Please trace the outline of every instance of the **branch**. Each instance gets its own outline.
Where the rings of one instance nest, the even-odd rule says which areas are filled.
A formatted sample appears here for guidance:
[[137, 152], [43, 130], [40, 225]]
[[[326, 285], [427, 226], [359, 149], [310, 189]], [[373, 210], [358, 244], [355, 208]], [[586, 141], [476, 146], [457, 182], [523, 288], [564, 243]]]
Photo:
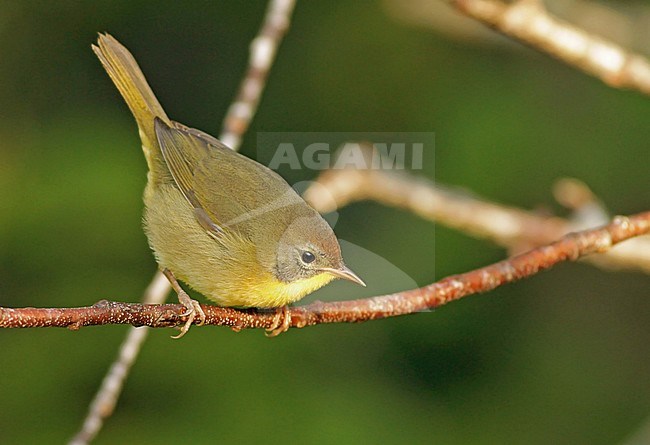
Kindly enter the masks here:
[[[564, 261], [572, 261], [593, 253], [604, 253], [613, 246], [632, 237], [650, 233], [650, 211], [627, 217], [617, 217], [609, 224], [603, 227], [570, 234], [555, 242], [500, 262], [462, 274], [452, 276], [424, 287], [392, 294], [356, 300], [325, 303], [319, 302], [292, 308], [290, 314], [290, 326], [299, 328], [326, 323], [351, 323], [409, 314], [435, 308], [466, 296], [491, 290], [501, 285], [529, 277]], [[101, 301], [92, 307], [51, 309], [25, 308], [18, 309], [0, 308], [0, 327], [9, 328], [44, 327], [65, 327], [75, 330], [84, 326], [112, 324], [130, 324], [135, 326], [166, 327], [183, 325], [186, 317], [182, 315], [185, 309], [181, 304], [153, 305]], [[206, 315], [205, 324], [228, 326], [237, 331], [247, 328], [268, 328], [272, 326], [275, 313], [201, 305]]]
[[457, 10], [500, 32], [505, 35], [529, 45], [587, 73], [598, 78], [612, 87], [634, 89], [646, 94], [650, 94], [650, 62], [643, 56], [629, 52], [619, 45], [556, 18], [548, 13], [540, 0], [517, 0], [510, 4], [499, 0], [450, 0]]
[[456, 191], [437, 185], [426, 179], [412, 176], [396, 171], [387, 171], [375, 169], [359, 169], [346, 168], [325, 170], [305, 192], [304, 197], [315, 209], [322, 213], [330, 212], [356, 201], [371, 200], [406, 210], [431, 221], [440, 222], [448, 226], [481, 238], [487, 238], [502, 246], [510, 248], [523, 240], [536, 245], [552, 242], [568, 232], [568, 223], [561, 218], [538, 216], [523, 210], [493, 203], [470, 196], [466, 193]]

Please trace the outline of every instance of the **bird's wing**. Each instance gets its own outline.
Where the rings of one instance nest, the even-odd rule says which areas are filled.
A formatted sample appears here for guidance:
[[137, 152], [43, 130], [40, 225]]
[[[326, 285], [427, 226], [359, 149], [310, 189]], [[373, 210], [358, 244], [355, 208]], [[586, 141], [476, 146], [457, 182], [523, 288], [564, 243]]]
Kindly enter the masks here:
[[194, 173], [197, 162], [207, 155], [208, 146], [202, 139], [194, 136], [180, 129], [172, 128], [156, 116], [154, 120], [154, 128], [164, 159], [175, 182], [184, 196], [193, 208], [196, 219], [209, 234], [216, 237], [223, 235], [223, 229], [216, 215], [209, 214], [197, 195]]
[[306, 205], [303, 201], [279, 175], [266, 167], [230, 149], [215, 138], [200, 131], [173, 122], [171, 127], [161, 120], [156, 119], [154, 126], [164, 159], [177, 185], [194, 210], [198, 222], [213, 236], [220, 236], [224, 230], [236, 227], [244, 232], [252, 226], [251, 222], [272, 212], [277, 215], [274, 220], [282, 226], [287, 206]]

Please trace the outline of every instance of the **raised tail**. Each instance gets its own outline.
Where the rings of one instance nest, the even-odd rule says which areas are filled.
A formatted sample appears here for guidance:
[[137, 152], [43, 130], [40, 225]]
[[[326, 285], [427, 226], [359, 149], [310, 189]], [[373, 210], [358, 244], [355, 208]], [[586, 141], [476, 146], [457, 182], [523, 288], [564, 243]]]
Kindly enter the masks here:
[[97, 46], [92, 44], [93, 50], [121, 94], [135, 118], [138, 126], [143, 145], [143, 149], [150, 170], [158, 179], [169, 175], [157, 142], [154, 129], [154, 118], [158, 117], [169, 125], [170, 121], [147, 82], [132, 54], [111, 35], [99, 33]]

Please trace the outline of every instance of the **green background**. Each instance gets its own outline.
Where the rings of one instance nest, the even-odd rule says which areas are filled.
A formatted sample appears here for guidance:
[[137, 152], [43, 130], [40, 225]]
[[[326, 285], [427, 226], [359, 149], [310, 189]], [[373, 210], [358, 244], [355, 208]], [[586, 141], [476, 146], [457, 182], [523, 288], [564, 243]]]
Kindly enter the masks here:
[[[433, 312], [357, 325], [332, 325], [296, 330], [270, 341], [259, 331], [236, 333], [217, 327], [194, 328], [182, 341], [171, 341], [171, 329], [153, 330], [116, 410], [95, 443], [267, 443], [612, 444], [623, 440], [650, 415], [650, 302], [648, 274], [605, 271], [582, 263], [566, 264], [528, 280], [456, 302]], [[110, 31], [134, 53], [170, 117], [216, 135], [245, 68], [249, 44], [264, 14], [265, 2], [8, 1], [0, 11], [0, 306], [87, 306], [103, 298], [138, 302], [156, 267], [140, 226], [146, 168], [133, 119], [90, 49], [98, 31]], [[522, 46], [471, 45], [396, 21], [379, 2], [300, 2], [241, 153], [255, 157], [256, 132], [420, 131], [436, 133], [436, 149], [425, 153], [422, 175], [448, 185], [461, 186], [491, 200], [525, 208], [562, 213], [550, 191], [555, 180], [569, 175], [587, 182], [615, 215], [649, 209], [648, 98], [613, 88]], [[62, 329], [6, 330], [0, 333], [0, 444], [64, 443], [78, 429], [91, 399], [128, 328], [107, 325], [73, 332]], [[371, 203], [358, 203], [341, 210], [336, 228], [339, 237], [381, 256], [420, 285], [502, 259], [507, 253], [491, 244], [433, 224], [406, 213]], [[340, 298], [367, 294], [344, 283], [334, 283], [327, 292]], [[313, 178], [317, 172], [286, 172], [289, 182]], [[369, 264], [355, 264], [364, 278], [374, 277]]]

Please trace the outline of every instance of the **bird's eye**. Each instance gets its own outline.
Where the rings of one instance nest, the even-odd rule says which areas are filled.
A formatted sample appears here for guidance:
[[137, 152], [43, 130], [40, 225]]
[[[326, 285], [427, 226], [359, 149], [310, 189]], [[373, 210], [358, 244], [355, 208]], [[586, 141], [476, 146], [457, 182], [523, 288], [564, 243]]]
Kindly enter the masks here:
[[309, 264], [316, 260], [314, 253], [308, 251], [304, 251], [301, 256], [302, 262], [306, 264]]

